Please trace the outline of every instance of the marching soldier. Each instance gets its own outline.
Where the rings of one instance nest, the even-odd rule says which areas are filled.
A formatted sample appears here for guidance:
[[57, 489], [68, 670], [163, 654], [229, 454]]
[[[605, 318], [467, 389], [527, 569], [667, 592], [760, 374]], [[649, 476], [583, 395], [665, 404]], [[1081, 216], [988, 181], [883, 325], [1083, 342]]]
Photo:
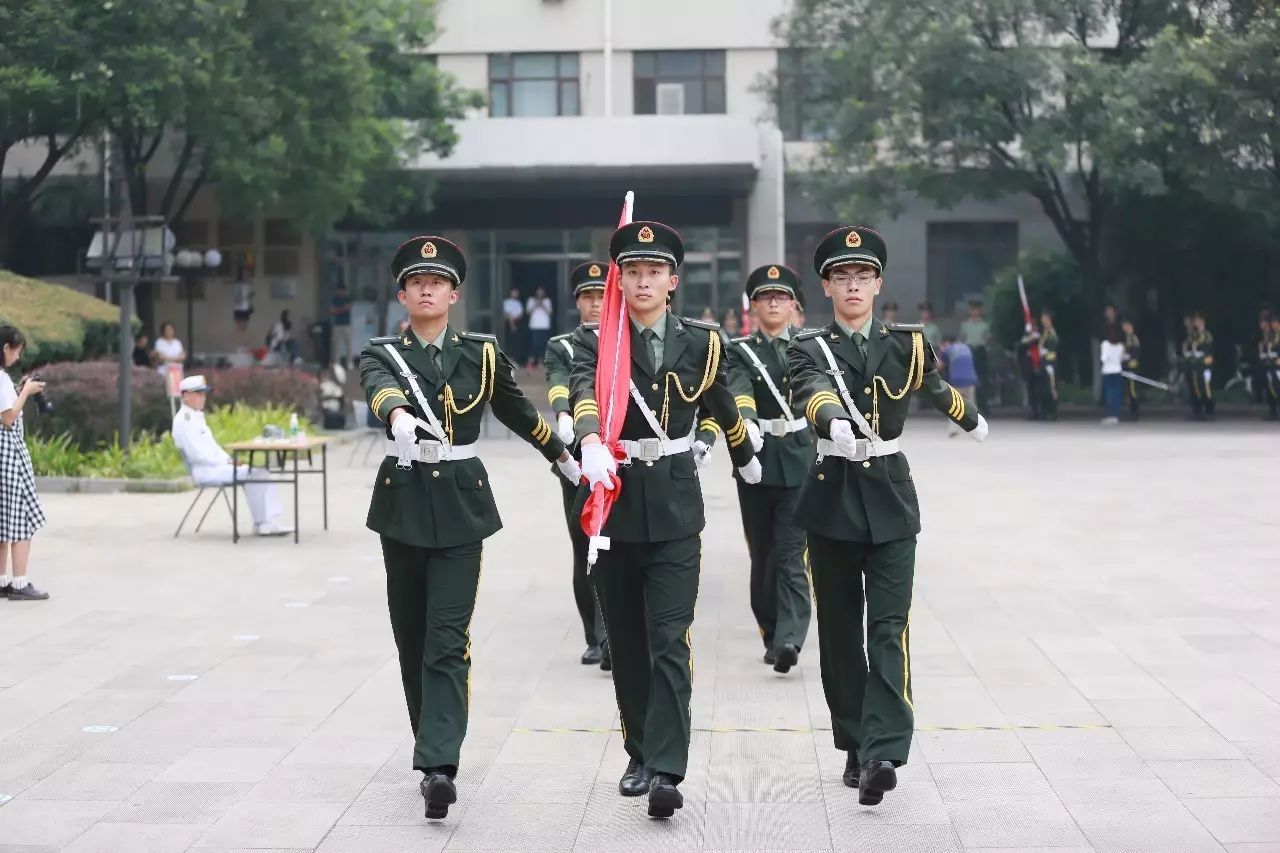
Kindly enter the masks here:
[[1183, 366], [1187, 377], [1191, 396], [1192, 416], [1194, 420], [1214, 420], [1214, 402], [1212, 394], [1213, 336], [1207, 330], [1203, 313], [1196, 311], [1191, 314], [1188, 334], [1182, 345]]
[[727, 352], [729, 385], [763, 468], [762, 480], [753, 486], [735, 474], [742, 520], [750, 558], [750, 604], [765, 647], [764, 661], [782, 674], [795, 666], [808, 631], [811, 611], [810, 585], [805, 566], [805, 537], [793, 518], [800, 489], [813, 456], [812, 440], [806, 419], [796, 417], [787, 401], [791, 392], [786, 349], [796, 330], [789, 328], [800, 277], [792, 270], [782, 265], [765, 265], [751, 272], [746, 284], [747, 294], [753, 305], [758, 328], [754, 334], [732, 340]]
[[[573, 594], [584, 632], [587, 647], [579, 661], [584, 665], [599, 665], [607, 672], [611, 667], [607, 652], [602, 621], [587, 570], [588, 541], [574, 507], [579, 485], [565, 480], [561, 484], [564, 510], [573, 553]], [[557, 433], [567, 446], [574, 444], [574, 431], [569, 387], [571, 362], [573, 357], [572, 332], [550, 338], [544, 357], [549, 401], [557, 417]], [[569, 278], [582, 324], [598, 324], [603, 300], [607, 262], [589, 261], [575, 267]]]
[[396, 250], [391, 267], [399, 287], [398, 299], [408, 312], [411, 328], [402, 335], [370, 339], [360, 358], [362, 384], [372, 412], [388, 425], [387, 455], [378, 471], [366, 525], [380, 535], [387, 578], [388, 604], [415, 745], [413, 767], [425, 773], [420, 785], [428, 818], [442, 819], [456, 800], [455, 776], [467, 723], [470, 686], [470, 624], [479, 582], [483, 540], [502, 527], [484, 464], [477, 457], [476, 448], [484, 407], [556, 465], [566, 478], [577, 483], [581, 472], [559, 437], [517, 387], [512, 366], [491, 335], [461, 332], [449, 325], [449, 310], [466, 275], [466, 261], [459, 247], [436, 235], [411, 238]]
[[625, 460], [617, 460], [601, 442], [599, 410], [595, 395], [599, 339], [586, 327], [575, 333], [571, 391], [588, 490], [597, 483], [613, 488], [612, 475], [620, 476], [621, 490], [601, 533], [610, 543], [601, 552], [592, 573], [613, 659], [613, 677], [629, 762], [618, 786], [622, 796], [649, 795], [649, 816], [670, 817], [684, 802], [677, 787], [686, 773], [689, 741], [692, 662], [690, 631], [698, 589], [704, 509], [690, 438], [702, 401], [724, 429], [731, 457], [747, 482], [759, 482], [761, 470], [727, 384], [721, 334], [717, 324], [678, 318], [667, 310], [667, 297], [678, 285], [677, 269], [685, 254], [681, 237], [665, 224], [640, 221], [618, 228], [610, 242], [610, 254], [621, 270], [621, 285], [630, 320], [631, 365], [620, 381], [631, 380], [630, 397], [621, 432]]
[[1270, 315], [1264, 323], [1260, 322], [1260, 326], [1265, 325], [1260, 331], [1260, 337], [1258, 347], [1260, 368], [1263, 378], [1263, 398], [1268, 407], [1268, 413], [1264, 419], [1273, 421], [1280, 420], [1280, 315]]
[[1057, 421], [1058, 392], [1056, 380], [1056, 371], [1059, 343], [1052, 311], [1046, 308], [1041, 311], [1040, 324], [1039, 348], [1040, 362], [1038, 377], [1040, 410], [1041, 419], [1051, 421]]
[[[882, 237], [869, 227], [839, 227], [820, 241], [813, 263], [833, 304], [835, 321], [827, 327], [799, 334], [789, 349], [793, 405], [804, 412], [817, 434], [817, 455], [802, 490], [795, 518], [807, 533], [818, 625], [822, 682], [831, 713], [835, 747], [848, 753], [843, 783], [859, 789], [859, 803], [874, 806], [896, 785], [896, 768], [907, 762], [913, 727], [909, 627], [919, 510], [909, 466], [899, 446], [911, 392], [922, 391], [933, 405], [980, 442], [988, 435], [985, 419], [938, 374], [938, 361], [919, 324], [889, 324], [873, 316], [874, 300], [881, 290], [888, 249]], [[866, 646], [864, 651], [862, 612], [866, 606]]]
[[[1140, 373], [1141, 359], [1141, 343], [1135, 331], [1133, 321], [1125, 317], [1121, 324], [1125, 354], [1125, 370], [1136, 374]], [[1140, 398], [1138, 385], [1134, 380], [1128, 379], [1125, 385], [1128, 406], [1132, 419], [1136, 421], [1139, 417]]]

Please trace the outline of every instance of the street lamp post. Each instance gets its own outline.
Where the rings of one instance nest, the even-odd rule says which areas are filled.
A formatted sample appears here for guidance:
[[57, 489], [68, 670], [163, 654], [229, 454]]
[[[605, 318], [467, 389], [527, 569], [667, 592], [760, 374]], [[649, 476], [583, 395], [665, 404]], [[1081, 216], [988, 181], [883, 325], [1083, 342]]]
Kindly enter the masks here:
[[222, 256], [217, 249], [210, 249], [202, 253], [192, 250], [179, 250], [175, 256], [174, 264], [183, 280], [186, 292], [187, 314], [187, 365], [192, 363], [195, 351], [194, 322], [194, 283], [199, 276], [211, 274], [221, 266]]

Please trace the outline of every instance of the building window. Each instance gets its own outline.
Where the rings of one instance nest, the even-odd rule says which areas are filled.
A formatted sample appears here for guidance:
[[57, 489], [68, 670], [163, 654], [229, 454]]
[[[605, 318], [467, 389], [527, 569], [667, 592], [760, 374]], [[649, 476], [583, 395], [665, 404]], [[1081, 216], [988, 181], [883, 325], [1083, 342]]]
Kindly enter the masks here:
[[927, 294], [936, 314], [944, 316], [963, 314], [970, 299], [982, 299], [986, 288], [993, 282], [996, 275], [1016, 262], [1018, 254], [1018, 224], [1014, 222], [934, 222], [927, 225]]
[[633, 93], [635, 114], [722, 114], [726, 112], [725, 84], [725, 54], [723, 50], [652, 51], [636, 52], [633, 57]]
[[779, 125], [785, 140], [817, 141], [827, 139], [830, 134], [829, 117], [825, 113], [824, 105], [830, 102], [824, 96], [823, 76], [820, 57], [813, 50], [797, 49], [783, 49], [778, 52], [776, 103]]
[[576, 116], [580, 114], [579, 95], [579, 56], [575, 53], [502, 53], [489, 55], [489, 93], [490, 115], [496, 117]]

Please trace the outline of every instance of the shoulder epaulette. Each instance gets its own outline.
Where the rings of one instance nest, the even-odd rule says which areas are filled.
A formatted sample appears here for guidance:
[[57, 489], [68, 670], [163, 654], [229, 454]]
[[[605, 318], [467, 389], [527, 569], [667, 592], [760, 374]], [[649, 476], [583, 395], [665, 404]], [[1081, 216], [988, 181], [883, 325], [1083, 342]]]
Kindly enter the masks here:
[[811, 339], [822, 335], [826, 330], [822, 328], [818, 328], [816, 329], [807, 329], [801, 332], [793, 338], [797, 341]]
[[582, 328], [588, 331], [593, 331], [599, 329], [600, 325], [597, 321], [596, 323], [586, 323], [582, 324]]
[[685, 317], [681, 317], [682, 322], [691, 326], [712, 331], [717, 331], [721, 328], [719, 324], [715, 322], [698, 320]]
[[386, 336], [374, 337], [368, 340], [368, 344], [378, 346], [391, 343], [398, 343], [402, 339], [397, 335], [390, 335]]
[[752, 339], [753, 335], [748, 335], [730, 339], [730, 343], [734, 343], [734, 344], [748, 341]]
[[892, 331], [907, 332], [924, 332], [924, 325], [919, 323], [889, 323], [885, 326]]
[[571, 338], [574, 333], [570, 332], [554, 336], [548, 340], [552, 341], [558, 341], [565, 340]]
[[465, 331], [459, 333], [460, 336], [467, 339], [485, 342], [496, 342], [497, 339], [495, 335], [476, 332]]

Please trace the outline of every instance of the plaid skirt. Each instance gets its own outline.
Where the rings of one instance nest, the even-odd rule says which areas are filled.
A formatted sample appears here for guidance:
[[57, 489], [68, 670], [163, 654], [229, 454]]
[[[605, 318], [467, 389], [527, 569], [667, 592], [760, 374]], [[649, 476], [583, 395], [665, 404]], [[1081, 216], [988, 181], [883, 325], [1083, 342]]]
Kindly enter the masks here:
[[22, 421], [20, 417], [13, 427], [7, 428], [0, 424], [0, 542], [7, 543], [24, 541], [31, 538], [45, 525], [46, 519], [36, 489], [34, 473], [31, 459], [24, 441]]

